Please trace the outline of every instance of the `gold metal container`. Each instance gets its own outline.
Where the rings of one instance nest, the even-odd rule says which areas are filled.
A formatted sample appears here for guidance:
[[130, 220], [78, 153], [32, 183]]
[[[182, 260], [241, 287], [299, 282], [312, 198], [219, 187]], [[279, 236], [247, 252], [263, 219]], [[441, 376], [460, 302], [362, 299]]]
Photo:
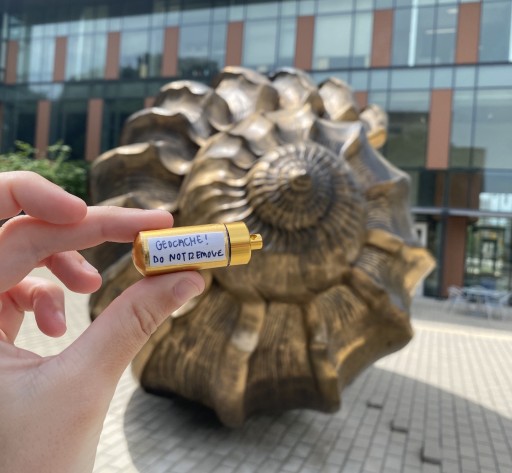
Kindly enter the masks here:
[[132, 258], [135, 266], [142, 275], [147, 276], [186, 270], [197, 270], [246, 264], [251, 260], [252, 251], [261, 249], [263, 245], [261, 235], [250, 233], [244, 222], [234, 222], [233, 223], [190, 226], [140, 232], [134, 241], [132, 253]]

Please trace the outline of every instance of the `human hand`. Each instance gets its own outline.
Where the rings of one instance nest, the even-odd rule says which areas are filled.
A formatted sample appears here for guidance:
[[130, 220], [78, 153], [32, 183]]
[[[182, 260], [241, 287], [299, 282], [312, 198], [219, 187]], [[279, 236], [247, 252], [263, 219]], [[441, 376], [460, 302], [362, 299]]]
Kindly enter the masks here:
[[157, 327], [175, 310], [204, 289], [204, 280], [195, 272], [174, 273], [141, 280], [122, 293], [84, 332], [80, 337], [59, 355], [46, 358], [16, 347], [14, 343], [23, 320], [24, 311], [33, 311], [40, 330], [51, 337], [65, 333], [64, 296], [61, 287], [47, 280], [27, 276], [34, 267], [45, 265], [72, 291], [86, 293], [94, 292], [101, 286], [101, 277], [76, 250], [84, 249], [106, 241], [131, 242], [139, 231], [172, 226], [172, 216], [166, 212], [104, 207], [87, 207], [85, 203], [35, 174], [26, 172], [0, 173], [0, 219], [16, 216], [22, 209], [26, 215], [14, 217], [0, 228], [0, 452], [3, 473], [83, 473], [92, 471], [103, 422], [120, 376]]

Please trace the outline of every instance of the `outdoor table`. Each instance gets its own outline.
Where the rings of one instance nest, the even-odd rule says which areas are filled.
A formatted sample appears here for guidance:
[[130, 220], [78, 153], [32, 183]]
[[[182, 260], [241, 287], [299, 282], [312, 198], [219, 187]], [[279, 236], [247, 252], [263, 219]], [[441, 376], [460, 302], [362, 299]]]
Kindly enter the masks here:
[[508, 294], [506, 291], [495, 290], [479, 286], [473, 286], [471, 287], [466, 287], [462, 288], [463, 297], [468, 308], [472, 304], [476, 304], [477, 311], [484, 313], [490, 318], [494, 308], [499, 307], [500, 303]]

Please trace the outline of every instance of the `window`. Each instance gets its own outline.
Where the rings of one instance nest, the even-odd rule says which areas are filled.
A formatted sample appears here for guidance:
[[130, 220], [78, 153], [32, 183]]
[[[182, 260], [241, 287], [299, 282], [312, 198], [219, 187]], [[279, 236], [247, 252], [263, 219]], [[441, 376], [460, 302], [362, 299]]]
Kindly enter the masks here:
[[150, 41], [149, 47], [148, 68], [148, 77], [156, 77], [160, 76], [161, 71], [163, 51], [164, 37], [164, 29], [152, 29], [150, 32], [149, 42]]
[[480, 61], [485, 62], [498, 62], [511, 60], [509, 46], [510, 48], [511, 22], [511, 2], [506, 2], [486, 3], [482, 3], [482, 13], [480, 37]]
[[360, 13], [354, 15], [354, 30], [353, 47], [351, 65], [353, 68], [368, 67], [370, 63], [371, 47], [371, 42], [373, 31], [373, 13]]
[[316, 18], [314, 39], [313, 68], [322, 70], [336, 68], [345, 68], [349, 67], [350, 62], [352, 19], [351, 15], [333, 15], [329, 16], [320, 16]]
[[510, 131], [512, 128], [512, 89], [498, 89], [488, 90], [482, 89], [477, 91], [475, 112], [474, 147], [476, 151], [481, 150], [482, 154], [482, 165], [487, 168], [504, 169], [512, 169], [512, 161], [510, 158], [510, 151], [512, 148], [512, 135]]
[[261, 19], [264, 18], [277, 18], [279, 11], [279, 4], [275, 1], [271, 2], [265, 1], [252, 1], [247, 4], [246, 16], [247, 20]]
[[449, 64], [454, 62], [455, 55], [458, 9], [455, 5], [448, 7], [437, 7], [437, 18], [435, 34], [435, 38], [433, 63], [438, 64]]
[[246, 21], [244, 28], [244, 40], [243, 57], [242, 61], [244, 66], [256, 69], [261, 72], [267, 72], [274, 68], [276, 61], [277, 25], [277, 21], [264, 20], [260, 21]]
[[67, 48], [66, 71], [66, 80], [72, 80], [99, 79], [104, 77], [106, 61], [107, 39], [106, 34], [102, 33], [101, 34], [75, 35], [68, 38]]
[[209, 54], [210, 32], [211, 28], [210, 24], [201, 24], [199, 25], [188, 25], [180, 28], [179, 48], [178, 61], [179, 74], [185, 78], [197, 80], [211, 77], [211, 76], [217, 69], [216, 63], [210, 59]]
[[145, 30], [141, 31], [124, 31], [121, 36], [120, 57], [120, 78], [143, 78], [148, 77], [149, 73], [150, 58], [149, 47], [149, 38], [148, 31]]
[[53, 77], [53, 69], [55, 53], [55, 38], [40, 38], [33, 40], [29, 40], [21, 42], [19, 51], [17, 77], [17, 82], [32, 82], [51, 81]]
[[25, 142], [34, 145], [36, 128], [36, 117], [37, 103], [32, 101], [23, 101], [16, 104], [14, 115], [14, 135], [12, 142], [7, 143], [8, 148], [14, 148], [14, 141], [17, 140]]
[[318, 2], [318, 13], [322, 14], [323, 13], [329, 13], [344, 12], [351, 11], [353, 7], [353, 0], [322, 0]]
[[394, 11], [393, 32], [392, 55], [392, 65], [409, 65], [409, 47], [410, 37], [411, 15], [411, 9], [399, 9]]
[[85, 133], [87, 122], [88, 100], [70, 100], [57, 102], [52, 108], [52, 117], [50, 142], [56, 142], [61, 140], [66, 144], [70, 146], [72, 151], [71, 156], [72, 159], [84, 159], [83, 153], [85, 148]]
[[427, 139], [428, 135], [428, 121], [430, 101], [430, 91], [417, 91], [415, 92], [391, 92], [387, 110], [389, 118], [389, 135], [384, 154], [394, 164], [400, 167], [424, 167], [425, 163]]
[[296, 22], [294, 18], [285, 18], [280, 21], [277, 66], [282, 67], [293, 66], [294, 62], [296, 33]]
[[225, 64], [226, 46], [227, 31], [227, 27], [226, 23], [216, 23], [218, 24], [213, 24], [212, 29], [211, 50], [210, 57], [213, 62], [212, 67], [212, 74], [219, 70], [223, 68]]
[[437, 31], [435, 27], [435, 8], [431, 7], [427, 7], [419, 9], [413, 9], [411, 20], [413, 22], [411, 26], [409, 65], [413, 65], [431, 64], [432, 62], [434, 39]]
[[423, 7], [415, 7], [395, 10], [394, 19], [392, 58], [393, 65], [405, 65], [409, 66], [433, 64], [453, 63], [455, 51], [456, 37], [457, 15], [458, 10], [456, 6], [447, 7], [443, 6]]
[[[450, 167], [471, 167], [472, 158], [472, 145], [473, 127], [474, 105], [474, 90], [455, 90], [452, 103], [452, 116], [450, 148]], [[478, 158], [479, 154], [477, 151], [474, 158]]]
[[191, 24], [204, 23], [210, 21], [211, 11], [211, 1], [203, 1], [197, 2], [183, 2], [184, 8], [182, 12], [182, 24]]

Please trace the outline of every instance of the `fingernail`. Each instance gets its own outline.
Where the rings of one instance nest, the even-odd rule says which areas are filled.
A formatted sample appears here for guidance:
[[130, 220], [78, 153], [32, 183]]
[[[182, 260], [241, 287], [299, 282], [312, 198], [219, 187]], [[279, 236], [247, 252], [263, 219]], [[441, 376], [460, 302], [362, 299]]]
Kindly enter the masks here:
[[66, 326], [66, 318], [64, 312], [60, 311], [58, 311], [55, 313], [55, 317], [65, 326]]
[[201, 289], [194, 283], [188, 279], [183, 279], [178, 282], [174, 288], [174, 293], [178, 303], [183, 304], [202, 293], [202, 289]]
[[81, 263], [83, 269], [88, 272], [95, 274], [99, 273], [98, 272], [98, 270], [85, 259], [83, 259]]

